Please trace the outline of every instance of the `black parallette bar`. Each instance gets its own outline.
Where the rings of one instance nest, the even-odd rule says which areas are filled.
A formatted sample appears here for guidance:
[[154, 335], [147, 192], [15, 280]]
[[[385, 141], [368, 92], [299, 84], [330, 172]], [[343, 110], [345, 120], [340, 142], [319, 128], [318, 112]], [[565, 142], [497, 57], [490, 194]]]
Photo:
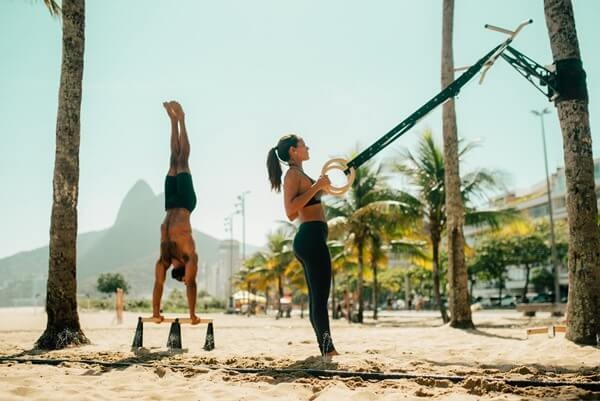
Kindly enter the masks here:
[[343, 172], [348, 175], [350, 168], [356, 169], [373, 157], [376, 154], [398, 138], [415, 125], [424, 116], [448, 99], [457, 95], [462, 87], [472, 79], [483, 67], [489, 59], [493, 57], [500, 47], [506, 47], [510, 41], [510, 39], [497, 46], [490, 51], [475, 64], [468, 68], [464, 73], [413, 113], [361, 153], [354, 158], [347, 164], [348, 168]]

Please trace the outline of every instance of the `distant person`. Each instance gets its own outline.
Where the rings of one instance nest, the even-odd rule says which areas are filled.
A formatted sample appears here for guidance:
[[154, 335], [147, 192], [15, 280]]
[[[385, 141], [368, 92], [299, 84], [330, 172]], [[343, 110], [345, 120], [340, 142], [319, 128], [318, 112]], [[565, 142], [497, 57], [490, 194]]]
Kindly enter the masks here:
[[280, 192], [282, 186], [280, 161], [284, 163], [289, 167], [283, 181], [283, 188], [285, 212], [290, 222], [298, 218], [301, 223], [293, 242], [293, 249], [296, 257], [300, 262], [303, 268], [308, 287], [310, 320], [316, 335], [319, 348], [323, 356], [331, 357], [338, 354], [333, 344], [330, 329], [328, 311], [328, 301], [331, 279], [331, 260], [327, 243], [328, 228], [323, 207], [321, 203], [321, 193], [331, 185], [327, 176], [321, 176], [315, 181], [304, 172], [302, 163], [309, 159], [309, 149], [302, 138], [292, 134], [284, 136], [278, 141], [277, 145], [269, 150], [267, 161], [268, 174], [272, 190]]
[[165, 181], [165, 205], [166, 215], [161, 227], [160, 255], [155, 267], [155, 281], [153, 293], [153, 320], [158, 323], [163, 320], [160, 307], [166, 272], [172, 266], [171, 276], [176, 280], [185, 283], [189, 312], [193, 325], [200, 322], [195, 313], [197, 290], [196, 280], [198, 260], [192, 235], [190, 216], [195, 207], [197, 202], [188, 161], [190, 153], [190, 146], [185, 125], [185, 116], [181, 105], [174, 101], [162, 103], [171, 121], [170, 158], [170, 165]]

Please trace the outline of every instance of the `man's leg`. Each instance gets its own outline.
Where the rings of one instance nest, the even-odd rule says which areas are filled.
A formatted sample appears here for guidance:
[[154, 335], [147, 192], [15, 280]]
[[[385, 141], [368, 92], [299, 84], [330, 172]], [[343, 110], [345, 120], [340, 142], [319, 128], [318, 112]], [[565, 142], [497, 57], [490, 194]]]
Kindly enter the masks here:
[[181, 106], [178, 102], [173, 101], [169, 103], [171, 107], [176, 115], [179, 123], [179, 152], [177, 160], [177, 173], [185, 172], [190, 173], [189, 162], [190, 149], [190, 145], [185, 124], [185, 115]]
[[177, 164], [181, 150], [179, 135], [178, 117], [173, 108], [169, 102], [164, 102], [163, 104], [169, 116], [171, 123], [171, 131], [170, 148], [171, 152], [170, 157], [170, 164], [168, 174], [170, 176], [175, 176], [177, 173]]

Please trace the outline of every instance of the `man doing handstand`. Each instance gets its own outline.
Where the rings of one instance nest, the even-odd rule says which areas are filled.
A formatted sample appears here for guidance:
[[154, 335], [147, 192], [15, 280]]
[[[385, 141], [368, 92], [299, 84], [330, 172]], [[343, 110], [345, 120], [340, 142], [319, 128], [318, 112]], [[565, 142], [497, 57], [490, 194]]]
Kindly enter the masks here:
[[175, 279], [185, 283], [189, 311], [192, 324], [196, 324], [200, 322], [195, 313], [195, 309], [197, 293], [196, 279], [198, 260], [192, 235], [190, 216], [196, 205], [196, 198], [188, 162], [190, 151], [190, 146], [185, 125], [185, 116], [181, 105], [174, 101], [162, 103], [171, 121], [170, 158], [170, 165], [165, 181], [165, 205], [166, 215], [161, 227], [160, 255], [155, 267], [155, 281], [153, 293], [153, 320], [158, 323], [164, 319], [160, 312], [161, 299], [167, 270], [172, 266], [171, 276]]

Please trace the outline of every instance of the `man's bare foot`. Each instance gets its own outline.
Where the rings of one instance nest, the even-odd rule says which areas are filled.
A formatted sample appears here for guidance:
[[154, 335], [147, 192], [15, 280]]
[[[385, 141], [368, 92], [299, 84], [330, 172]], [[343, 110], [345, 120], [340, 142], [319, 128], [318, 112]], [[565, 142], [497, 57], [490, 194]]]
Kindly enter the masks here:
[[190, 314], [191, 324], [192, 325], [196, 325], [200, 323], [201, 321], [200, 317], [199, 319], [195, 314], [191, 315]]
[[176, 101], [172, 101], [170, 102], [169, 103], [170, 107], [173, 111], [178, 119], [181, 120], [185, 117], [184, 111], [183, 110], [180, 104]]
[[172, 107], [170, 102], [163, 102], [163, 106], [166, 110], [171, 120], [177, 120], [177, 115]]

